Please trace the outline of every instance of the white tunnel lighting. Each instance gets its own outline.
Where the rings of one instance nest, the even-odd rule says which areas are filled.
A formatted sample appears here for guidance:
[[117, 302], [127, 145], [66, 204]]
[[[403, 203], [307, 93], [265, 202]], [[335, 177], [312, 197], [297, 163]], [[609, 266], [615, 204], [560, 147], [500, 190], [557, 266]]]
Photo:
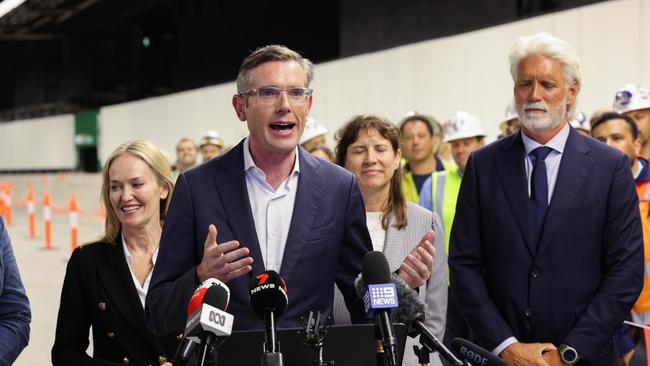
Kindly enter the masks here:
[[0, 3], [0, 17], [4, 16], [5, 15], [26, 1], [27, 0], [5, 0], [1, 2]]

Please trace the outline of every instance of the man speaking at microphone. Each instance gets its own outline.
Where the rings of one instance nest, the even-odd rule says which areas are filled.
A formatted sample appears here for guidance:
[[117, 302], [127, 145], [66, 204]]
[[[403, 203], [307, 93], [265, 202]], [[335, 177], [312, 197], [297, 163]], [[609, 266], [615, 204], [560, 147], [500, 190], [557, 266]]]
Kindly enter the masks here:
[[284, 46], [268, 46], [259, 49], [248, 56], [241, 65], [237, 79], [237, 93], [231, 98], [237, 117], [247, 124], [250, 134], [229, 152], [179, 176], [164, 227], [157, 261], [147, 299], [147, 318], [154, 332], [164, 333], [183, 328], [185, 321], [185, 307], [197, 285], [211, 276], [222, 281], [231, 289], [231, 300], [228, 312], [234, 315], [234, 330], [264, 329], [264, 320], [256, 315], [249, 300], [249, 283], [253, 275], [269, 270], [277, 271], [286, 281], [289, 297], [288, 307], [278, 321], [279, 328], [299, 326], [298, 317], [318, 309], [326, 316], [331, 314], [335, 281], [345, 298], [348, 308], [353, 310], [353, 319], [363, 321], [363, 308], [356, 296], [352, 281], [360, 273], [364, 254], [369, 251], [371, 242], [366, 226], [364, 208], [357, 184], [353, 176], [343, 169], [315, 158], [297, 146], [312, 104], [312, 90], [308, 88], [313, 76], [313, 64]]

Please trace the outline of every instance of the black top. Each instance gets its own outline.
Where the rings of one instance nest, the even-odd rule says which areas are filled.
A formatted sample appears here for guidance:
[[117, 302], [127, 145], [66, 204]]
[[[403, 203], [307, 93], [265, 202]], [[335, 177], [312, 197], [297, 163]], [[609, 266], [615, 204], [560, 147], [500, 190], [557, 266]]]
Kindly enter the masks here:
[[[178, 344], [177, 337], [182, 330], [163, 337], [156, 337], [146, 327], [143, 309], [124, 255], [121, 235], [112, 243], [95, 243], [78, 247], [72, 254], [68, 263], [62, 291], [54, 345], [52, 349], [52, 365], [157, 365], [172, 357]], [[93, 350], [93, 358], [86, 353], [89, 342], [88, 332], [92, 326]]]

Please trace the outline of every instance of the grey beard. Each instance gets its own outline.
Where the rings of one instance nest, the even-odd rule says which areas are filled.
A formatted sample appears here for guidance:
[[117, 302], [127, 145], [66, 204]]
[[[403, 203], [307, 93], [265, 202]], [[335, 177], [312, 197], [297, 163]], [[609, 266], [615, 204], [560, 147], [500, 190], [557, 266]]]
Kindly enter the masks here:
[[540, 133], [548, 131], [558, 126], [563, 120], [565, 116], [567, 107], [566, 104], [567, 98], [566, 95], [556, 109], [549, 108], [544, 102], [543, 104], [547, 111], [545, 115], [541, 117], [533, 116], [528, 116], [525, 112], [527, 105], [525, 104], [520, 108], [518, 108], [518, 113], [523, 126], [531, 132]]

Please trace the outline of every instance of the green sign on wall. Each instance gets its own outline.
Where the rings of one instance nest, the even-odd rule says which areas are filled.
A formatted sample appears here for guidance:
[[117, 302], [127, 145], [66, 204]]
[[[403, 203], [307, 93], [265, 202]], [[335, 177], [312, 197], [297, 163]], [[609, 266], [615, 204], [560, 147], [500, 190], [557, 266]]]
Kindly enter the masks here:
[[99, 165], [97, 149], [98, 138], [98, 125], [97, 121], [99, 112], [97, 109], [80, 112], [75, 115], [75, 132], [74, 141], [77, 153], [77, 169], [86, 172], [99, 172]]

